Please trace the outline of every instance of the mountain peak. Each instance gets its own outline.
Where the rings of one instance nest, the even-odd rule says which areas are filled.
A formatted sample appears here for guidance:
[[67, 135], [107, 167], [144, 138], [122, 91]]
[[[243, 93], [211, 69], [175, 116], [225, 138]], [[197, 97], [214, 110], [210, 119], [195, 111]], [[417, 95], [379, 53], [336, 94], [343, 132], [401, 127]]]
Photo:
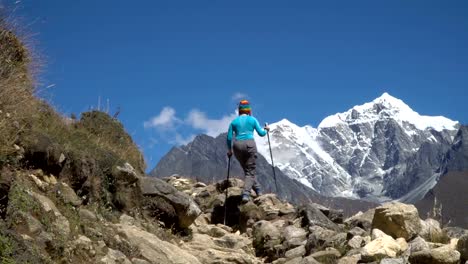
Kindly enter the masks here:
[[377, 120], [392, 119], [400, 123], [405, 122], [414, 125], [418, 130], [423, 130], [430, 128], [440, 131], [445, 129], [452, 130], [456, 129], [458, 125], [458, 121], [453, 121], [447, 118], [440, 116], [424, 116], [419, 114], [413, 110], [405, 103], [402, 100], [392, 96], [385, 91], [381, 96], [370, 102], [355, 106], [346, 112], [340, 113], [327, 117], [320, 123], [319, 128], [334, 127], [343, 124], [353, 124], [369, 122], [373, 122]]

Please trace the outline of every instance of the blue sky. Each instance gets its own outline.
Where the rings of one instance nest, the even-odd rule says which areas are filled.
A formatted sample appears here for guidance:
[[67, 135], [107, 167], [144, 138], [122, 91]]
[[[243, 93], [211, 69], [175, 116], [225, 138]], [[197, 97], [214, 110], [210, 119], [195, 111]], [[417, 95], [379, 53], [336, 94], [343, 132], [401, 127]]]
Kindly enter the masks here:
[[273, 122], [286, 118], [299, 125], [311, 124], [315, 127], [328, 115], [344, 111], [355, 105], [370, 101], [386, 92], [403, 100], [416, 111], [425, 115], [441, 115], [468, 124], [468, 1], [177, 1], [94, 1], [32, 0], [12, 1], [0, 0], [3, 5], [8, 6], [32, 42], [35, 52], [41, 56], [45, 65], [40, 80], [41, 96], [46, 98], [64, 114], [78, 113], [97, 107], [99, 96], [104, 107], [109, 99], [111, 115], [120, 107], [119, 118], [145, 153], [149, 170], [175, 144], [186, 141], [196, 133], [218, 133], [230, 119], [239, 97], [247, 97], [252, 103], [254, 114], [261, 122]]

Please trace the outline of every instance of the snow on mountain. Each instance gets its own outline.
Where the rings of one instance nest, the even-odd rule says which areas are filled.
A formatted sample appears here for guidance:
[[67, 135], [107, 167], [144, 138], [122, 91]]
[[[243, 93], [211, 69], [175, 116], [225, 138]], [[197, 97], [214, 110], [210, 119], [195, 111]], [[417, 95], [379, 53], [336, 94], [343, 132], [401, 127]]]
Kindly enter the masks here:
[[[439, 116], [423, 116], [414, 111], [402, 101], [384, 92], [383, 95], [369, 103], [356, 106], [345, 112], [332, 115], [324, 119], [317, 128], [309, 126], [300, 127], [285, 119], [270, 125], [271, 129], [270, 136], [275, 165], [290, 177], [295, 179], [323, 194], [332, 196], [357, 197], [381, 200], [400, 197], [434, 177], [433, 172], [423, 179], [412, 160], [423, 155], [427, 148], [421, 150], [421, 146], [430, 143], [432, 152], [437, 152], [446, 145], [450, 144], [459, 125], [458, 122]], [[267, 138], [256, 137], [259, 152], [271, 163]], [[408, 181], [407, 168], [413, 168], [416, 179]], [[435, 165], [431, 163], [423, 165], [428, 167], [424, 174], [436, 170]]]

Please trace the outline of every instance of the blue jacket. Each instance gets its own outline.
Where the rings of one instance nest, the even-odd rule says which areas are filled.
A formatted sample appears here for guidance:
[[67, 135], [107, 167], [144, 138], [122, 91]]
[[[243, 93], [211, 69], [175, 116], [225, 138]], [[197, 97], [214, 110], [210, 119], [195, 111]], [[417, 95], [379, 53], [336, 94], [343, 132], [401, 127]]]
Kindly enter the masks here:
[[245, 140], [254, 139], [254, 133], [253, 135], [254, 128], [261, 137], [266, 135], [267, 131], [260, 127], [259, 123], [256, 118], [249, 115], [240, 115], [231, 122], [228, 132], [227, 137], [227, 143], [228, 149], [232, 149], [232, 144], [233, 132], [235, 135], [235, 140]]

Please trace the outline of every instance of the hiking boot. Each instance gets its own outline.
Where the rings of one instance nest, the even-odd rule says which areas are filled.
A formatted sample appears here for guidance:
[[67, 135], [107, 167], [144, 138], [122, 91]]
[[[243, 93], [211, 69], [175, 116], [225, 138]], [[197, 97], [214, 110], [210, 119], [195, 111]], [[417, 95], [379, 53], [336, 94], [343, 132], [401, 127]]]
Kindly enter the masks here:
[[253, 189], [255, 192], [257, 196], [259, 196], [263, 195], [263, 192], [262, 192], [260, 187], [254, 187]]
[[244, 193], [243, 195], [242, 193], [242, 198], [241, 202], [244, 204], [250, 201], [250, 195], [246, 193]]

